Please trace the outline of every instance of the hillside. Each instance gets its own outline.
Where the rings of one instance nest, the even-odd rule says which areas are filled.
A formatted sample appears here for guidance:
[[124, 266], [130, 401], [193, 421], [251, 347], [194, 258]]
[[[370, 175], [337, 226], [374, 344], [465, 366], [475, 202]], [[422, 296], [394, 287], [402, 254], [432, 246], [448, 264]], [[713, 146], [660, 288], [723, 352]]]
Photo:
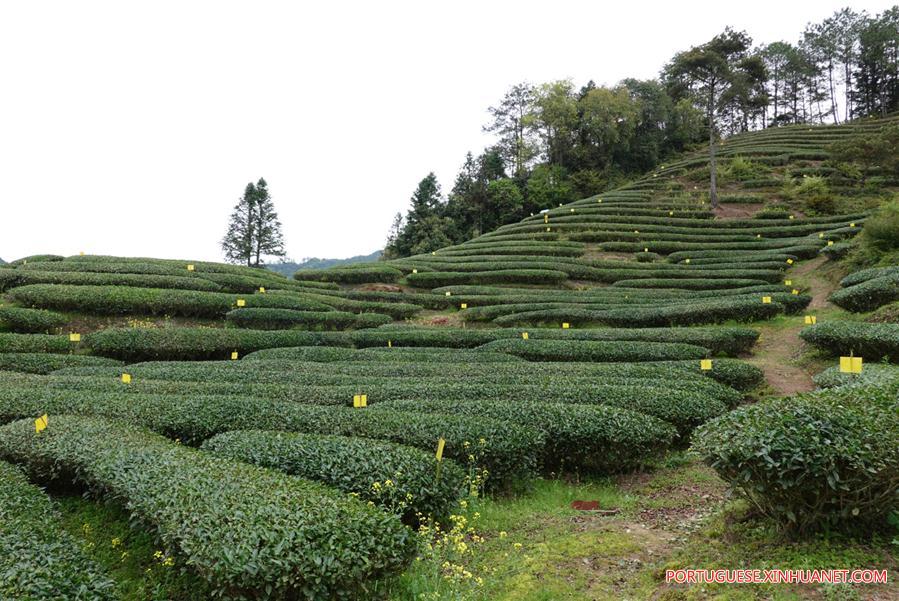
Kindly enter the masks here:
[[322, 269], [358, 263], [376, 261], [381, 257], [382, 251], [378, 250], [366, 255], [359, 255], [343, 259], [333, 259], [311, 258], [305, 259], [298, 263], [289, 261], [267, 264], [266, 268], [286, 276], [291, 277], [298, 269]]
[[[470, 599], [735, 599], [726, 584], [681, 587], [664, 582], [664, 569], [709, 567], [895, 569], [895, 490], [899, 471], [897, 265], [852, 270], [844, 258], [856, 248], [899, 184], [887, 173], [859, 174], [828, 159], [832, 141], [880, 132], [897, 118], [841, 126], [785, 127], [735, 136], [720, 147], [722, 205], [712, 210], [703, 191], [708, 171], [703, 153], [686, 155], [621, 188], [530, 216], [459, 245], [404, 259], [300, 270], [291, 278], [269, 271], [208, 262], [88, 255], [23, 257], [0, 270], [0, 513], [15, 516], [11, 526], [0, 523], [0, 548], [26, 548], [14, 562], [0, 554], [0, 586], [25, 588], [44, 555], [57, 566], [42, 583], [66, 594], [90, 585], [93, 598], [226, 598], [309, 598]], [[741, 585], [740, 598], [895, 598], [899, 593], [894, 577], [887, 583], [852, 587]]]

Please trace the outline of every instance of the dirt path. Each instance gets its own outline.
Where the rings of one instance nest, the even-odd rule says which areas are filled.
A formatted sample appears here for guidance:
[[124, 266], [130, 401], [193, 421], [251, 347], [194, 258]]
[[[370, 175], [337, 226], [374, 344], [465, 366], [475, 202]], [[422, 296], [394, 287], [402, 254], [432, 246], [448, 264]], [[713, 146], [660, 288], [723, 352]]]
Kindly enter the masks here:
[[[753, 356], [747, 360], [764, 371], [766, 380], [772, 389], [783, 396], [811, 390], [815, 387], [809, 371], [795, 363], [803, 351], [805, 344], [798, 335], [804, 326], [803, 315], [788, 316], [789, 324], [763, 325], [757, 327], [761, 335], [753, 350]], [[826, 260], [823, 256], [803, 262], [788, 270], [784, 277], [796, 280], [798, 285], [802, 285], [811, 296], [812, 300], [806, 313], [810, 313], [831, 307], [827, 299], [834, 288], [833, 284], [819, 274], [819, 270]]]

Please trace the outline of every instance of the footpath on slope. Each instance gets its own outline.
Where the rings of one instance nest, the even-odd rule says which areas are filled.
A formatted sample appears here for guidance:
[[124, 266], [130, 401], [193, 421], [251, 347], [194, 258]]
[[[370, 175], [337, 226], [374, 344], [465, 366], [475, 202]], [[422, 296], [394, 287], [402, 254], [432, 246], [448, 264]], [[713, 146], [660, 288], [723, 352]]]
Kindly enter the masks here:
[[[791, 323], [787, 325], [764, 325], [756, 326], [760, 333], [760, 337], [753, 349], [753, 354], [747, 361], [762, 369], [769, 386], [781, 395], [788, 395], [811, 390], [815, 387], [810, 372], [796, 365], [795, 361], [801, 353], [804, 343], [798, 336], [804, 326], [803, 315], [787, 316]], [[834, 288], [833, 284], [819, 274], [818, 270], [827, 259], [822, 256], [802, 262], [786, 271], [785, 278], [799, 279], [808, 288], [807, 292], [812, 296], [812, 301], [805, 313], [811, 313], [831, 307], [827, 299]]]

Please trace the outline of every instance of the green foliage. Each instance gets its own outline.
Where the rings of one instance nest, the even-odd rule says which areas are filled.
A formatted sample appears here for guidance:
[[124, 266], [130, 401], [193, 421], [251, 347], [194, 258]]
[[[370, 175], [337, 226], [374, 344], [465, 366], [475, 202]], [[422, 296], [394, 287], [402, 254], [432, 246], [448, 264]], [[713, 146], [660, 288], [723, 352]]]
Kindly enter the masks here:
[[256, 184], [248, 183], [231, 216], [227, 233], [220, 244], [227, 262], [243, 264], [249, 267], [261, 267], [265, 256], [283, 257], [285, 254], [283, 236], [280, 223], [264, 179], [260, 178]]
[[341, 283], [345, 284], [367, 282], [394, 282], [402, 276], [402, 272], [395, 268], [382, 264], [361, 263], [350, 266], [337, 267], [325, 269], [308, 269], [296, 271], [293, 276], [296, 280], [305, 281], [319, 281]]
[[760, 511], [786, 528], [800, 532], [824, 528], [871, 529], [882, 525], [888, 512], [895, 507], [895, 492], [899, 482], [899, 427], [894, 415], [869, 405], [828, 402], [824, 398], [808, 399], [797, 397], [764, 402], [741, 408], [701, 427], [694, 435], [694, 447], [721, 476], [737, 489]]
[[[434, 453], [439, 437], [446, 440], [444, 456], [467, 465], [473, 446], [477, 447], [477, 467], [489, 470], [487, 485], [493, 489], [507, 488], [534, 477], [544, 442], [540, 433], [531, 429], [483, 418], [384, 411], [375, 412], [344, 407], [303, 405], [295, 402], [269, 400], [250, 396], [164, 395], [141, 392], [105, 392], [93, 390], [38, 389], [30, 380], [21, 380], [33, 384], [29, 387], [6, 385], [0, 390], [0, 415], [5, 420], [46, 413], [91, 416], [110, 416], [192, 444], [227, 431], [255, 429], [357, 437], [384, 440]], [[0, 437], [0, 454], [5, 439]]]
[[356, 493], [363, 501], [372, 501], [390, 513], [401, 515], [408, 524], [418, 522], [416, 514], [446, 518], [458, 499], [467, 489], [466, 474], [453, 460], [445, 460], [438, 475], [434, 453], [392, 443], [361, 438], [253, 430], [221, 433], [203, 443], [202, 449], [224, 457], [278, 470], [304, 478], [315, 480], [349, 493]]
[[0, 307], [0, 330], [6, 330], [21, 333], [49, 333], [65, 324], [67, 320], [65, 316], [54, 312], [36, 309], [9, 307]]
[[69, 341], [68, 336], [62, 335], [29, 334], [7, 333], [0, 332], [0, 353], [67, 353], [71, 351], [74, 345]]
[[0, 371], [13, 371], [40, 374], [47, 374], [60, 369], [74, 367], [112, 366], [121, 364], [120, 362], [112, 359], [82, 355], [44, 353], [40, 352], [35, 353], [21, 352], [2, 352], [0, 356]]
[[105, 494], [124, 499], [134, 517], [154, 527], [165, 545], [184, 557], [184, 562], [212, 585], [214, 594], [233, 599], [321, 598], [325, 597], [352, 598], [365, 586], [365, 581], [398, 572], [410, 561], [415, 550], [414, 534], [391, 516], [323, 486], [191, 449], [127, 424], [74, 416], [53, 416], [47, 430], [36, 437], [31, 419], [0, 427], [0, 454], [24, 464], [34, 476], [50, 480], [73, 478]]
[[[349, 347], [350, 342], [339, 333], [321, 333], [298, 331], [261, 331], [237, 329], [230, 329], [173, 327], [169, 328], [110, 328], [91, 333], [85, 337], [84, 342], [96, 354], [130, 361], [153, 359], [196, 360], [226, 358], [235, 350], [241, 355], [265, 348], [292, 346], [314, 346], [323, 344]], [[69, 343], [65, 337], [59, 336], [60, 343], [67, 347]]]
[[871, 311], [883, 305], [899, 300], [899, 269], [894, 268], [896, 273], [879, 277], [875, 277], [835, 292], [828, 299], [835, 304], [849, 311], [858, 312]]
[[493, 341], [478, 348], [488, 351], [510, 353], [532, 361], [554, 361], [627, 362], [674, 360], [705, 358], [708, 354], [708, 349], [694, 345], [680, 343], [624, 341], [546, 340], [505, 339]]
[[288, 309], [253, 308], [240, 308], [228, 312], [225, 316], [226, 320], [238, 327], [265, 330], [273, 330], [297, 328], [304, 329], [331, 330], [341, 330], [353, 328], [365, 328], [376, 327], [394, 321], [390, 316], [373, 313], [362, 313], [358, 314], [336, 311], [319, 312], [313, 311], [300, 311]]
[[659, 455], [670, 446], [675, 436], [675, 429], [660, 420], [637, 412], [610, 406], [590, 406], [543, 402], [518, 402], [439, 400], [397, 400], [378, 404], [372, 408], [415, 412], [483, 417], [524, 425], [542, 432], [546, 441], [542, 462], [544, 473], [574, 470], [584, 472], [605, 474], [631, 470]]
[[800, 333], [800, 337], [807, 342], [824, 349], [835, 355], [847, 356], [851, 354], [872, 361], [884, 358], [895, 362], [899, 361], [899, 323], [846, 322], [830, 322], [817, 324], [804, 329]]
[[497, 269], [490, 271], [468, 272], [423, 272], [410, 274], [405, 278], [409, 284], [416, 287], [427, 288], [457, 284], [486, 284], [509, 283], [544, 284], [559, 284], [569, 278], [566, 272], [543, 269]]
[[62, 310], [73, 310], [98, 314], [175, 315], [195, 317], [221, 317], [237, 306], [238, 299], [243, 299], [247, 307], [281, 308], [299, 310], [322, 311], [331, 308], [326, 304], [294, 295], [252, 294], [241, 296], [230, 294], [211, 292], [115, 286], [85, 286], [35, 284], [12, 289], [8, 295], [19, 303], [31, 306]]
[[100, 568], [86, 557], [76, 540], [62, 530], [58, 511], [49, 498], [41, 489], [29, 483], [22, 471], [0, 460], [0, 597], [7, 600], [86, 601], [102, 601], [115, 599], [113, 582]]
[[[226, 278], [239, 278], [240, 276], [225, 274], [210, 274], [206, 277], [188, 277], [184, 276], [124, 273], [105, 273], [70, 271], [51, 271], [44, 269], [35, 269], [30, 267], [17, 269], [15, 280], [6, 284], [6, 288], [31, 284], [58, 284], [108, 286], [125, 286], [149, 288], [164, 288], [190, 290], [217, 291], [223, 287], [210, 280], [216, 276]], [[65, 265], [65, 263], [49, 263], [53, 266]], [[261, 284], [257, 284], [249, 289], [254, 290]]]

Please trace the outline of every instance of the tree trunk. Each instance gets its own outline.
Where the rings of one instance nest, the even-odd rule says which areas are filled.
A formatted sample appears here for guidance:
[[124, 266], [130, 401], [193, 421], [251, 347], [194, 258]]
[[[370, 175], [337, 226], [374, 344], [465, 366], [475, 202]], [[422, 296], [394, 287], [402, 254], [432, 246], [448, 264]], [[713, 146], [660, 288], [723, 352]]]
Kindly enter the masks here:
[[835, 90], [834, 86], [833, 75], [833, 63], [829, 61], [828, 68], [828, 74], [829, 86], [834, 124], [839, 125], [840, 121], [838, 113], [838, 108], [836, 104]]
[[710, 168], [710, 202], [713, 209], [718, 207], [715, 147], [715, 130], [714, 111], [715, 89], [715, 84], [710, 82], [707, 115], [709, 124]]

